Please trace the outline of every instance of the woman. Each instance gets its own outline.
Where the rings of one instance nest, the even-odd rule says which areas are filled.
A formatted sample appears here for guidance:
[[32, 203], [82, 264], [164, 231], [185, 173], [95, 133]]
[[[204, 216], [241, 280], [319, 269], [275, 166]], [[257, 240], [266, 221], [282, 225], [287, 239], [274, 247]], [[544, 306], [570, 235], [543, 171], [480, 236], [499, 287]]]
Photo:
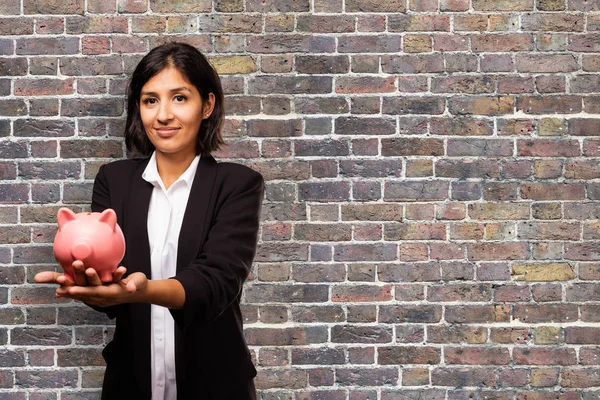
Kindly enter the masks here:
[[95, 271], [76, 260], [74, 282], [58, 272], [44, 272], [35, 276], [37, 283], [58, 283], [57, 296], [82, 301], [116, 319], [115, 337], [102, 352], [107, 364], [101, 399], [139, 399], [168, 400], [197, 399], [240, 400], [256, 398], [253, 380], [256, 373], [243, 337], [242, 320], [239, 303], [243, 284], [249, 273], [256, 248], [260, 208], [263, 195], [263, 181], [261, 175], [245, 166], [229, 163], [217, 163], [210, 155], [222, 142], [220, 131], [224, 116], [223, 95], [219, 78], [204, 56], [193, 47], [182, 43], [172, 43], [156, 47], [142, 59], [132, 75], [128, 91], [128, 112], [125, 136], [127, 148], [146, 158], [116, 161], [101, 167], [95, 179], [91, 211], [99, 212], [107, 208], [114, 209], [126, 239], [127, 249], [122, 264], [113, 275], [114, 283], [102, 285]]

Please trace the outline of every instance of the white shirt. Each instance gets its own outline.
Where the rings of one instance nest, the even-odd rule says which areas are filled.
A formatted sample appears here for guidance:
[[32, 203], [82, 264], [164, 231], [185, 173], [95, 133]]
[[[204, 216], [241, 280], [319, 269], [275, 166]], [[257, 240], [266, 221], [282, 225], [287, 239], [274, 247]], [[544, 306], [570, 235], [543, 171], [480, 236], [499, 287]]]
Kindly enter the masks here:
[[[147, 225], [151, 255], [151, 280], [167, 279], [175, 275], [179, 235], [192, 184], [197, 168], [200, 156], [196, 156], [188, 168], [167, 190], [164, 185], [158, 173], [155, 153], [153, 153], [141, 177], [154, 186], [151, 197], [148, 214]], [[151, 305], [151, 350], [152, 400], [176, 400], [177, 396], [175, 361], [175, 348], [174, 321], [168, 309], [157, 305]]]

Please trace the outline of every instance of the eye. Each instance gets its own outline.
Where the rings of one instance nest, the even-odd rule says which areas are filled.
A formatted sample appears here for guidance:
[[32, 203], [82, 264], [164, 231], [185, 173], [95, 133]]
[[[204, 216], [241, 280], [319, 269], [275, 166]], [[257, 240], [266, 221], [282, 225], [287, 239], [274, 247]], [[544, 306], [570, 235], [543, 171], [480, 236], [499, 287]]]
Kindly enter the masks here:
[[175, 101], [180, 102], [182, 102], [186, 100], [186, 97], [183, 95], [178, 95], [174, 97]]
[[158, 99], [150, 97], [145, 99], [142, 102], [147, 105], [151, 105], [156, 104], [157, 100]]

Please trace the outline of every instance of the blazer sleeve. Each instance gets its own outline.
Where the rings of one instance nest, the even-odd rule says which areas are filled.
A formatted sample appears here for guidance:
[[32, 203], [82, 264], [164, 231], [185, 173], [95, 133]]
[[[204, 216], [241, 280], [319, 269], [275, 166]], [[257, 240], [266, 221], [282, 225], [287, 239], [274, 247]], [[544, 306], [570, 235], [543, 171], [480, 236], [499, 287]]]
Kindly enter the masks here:
[[[102, 165], [99, 170], [96, 176], [93, 187], [92, 202], [91, 206], [92, 212], [101, 212], [108, 208], [111, 208], [109, 186], [104, 171], [104, 165]], [[95, 310], [106, 313], [108, 317], [112, 319], [116, 317], [118, 312], [119, 306], [102, 307], [86, 304]]]
[[178, 310], [169, 309], [177, 325], [185, 329], [192, 323], [207, 323], [217, 318], [240, 296], [243, 284], [250, 272], [257, 245], [260, 213], [264, 190], [263, 177], [258, 173], [249, 169], [249, 174], [243, 178], [218, 206], [212, 224], [208, 229], [207, 239], [195, 261], [179, 271], [173, 278], [181, 283], [185, 291], [185, 302], [183, 308]]

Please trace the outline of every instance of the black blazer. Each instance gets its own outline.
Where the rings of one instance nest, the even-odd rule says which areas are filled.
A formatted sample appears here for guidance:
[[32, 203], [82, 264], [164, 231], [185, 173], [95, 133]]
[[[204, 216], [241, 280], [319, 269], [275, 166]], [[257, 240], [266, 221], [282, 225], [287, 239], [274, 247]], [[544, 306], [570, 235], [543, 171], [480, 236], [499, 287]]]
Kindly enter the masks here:
[[[200, 160], [191, 190], [179, 237], [176, 273], [175, 278], [184, 286], [186, 298], [183, 310], [170, 310], [175, 322], [175, 345], [178, 400], [200, 399], [215, 400], [254, 400], [256, 396], [253, 381], [256, 372], [243, 336], [242, 317], [239, 306], [242, 286], [250, 271], [256, 248], [260, 210], [264, 187], [263, 180], [260, 174], [244, 166], [231, 163], [217, 163], [211, 156], [203, 156]], [[94, 181], [92, 211], [99, 212], [107, 208], [114, 209], [126, 240], [126, 253], [122, 263], [130, 273], [140, 271], [150, 278], [150, 253], [147, 229], [147, 214], [153, 186], [141, 178], [149, 159], [135, 159], [112, 162], [101, 167]], [[116, 320], [114, 339], [102, 350], [107, 366], [103, 386], [102, 399], [119, 400], [151, 399], [151, 316], [149, 304], [133, 303], [98, 309]]]

